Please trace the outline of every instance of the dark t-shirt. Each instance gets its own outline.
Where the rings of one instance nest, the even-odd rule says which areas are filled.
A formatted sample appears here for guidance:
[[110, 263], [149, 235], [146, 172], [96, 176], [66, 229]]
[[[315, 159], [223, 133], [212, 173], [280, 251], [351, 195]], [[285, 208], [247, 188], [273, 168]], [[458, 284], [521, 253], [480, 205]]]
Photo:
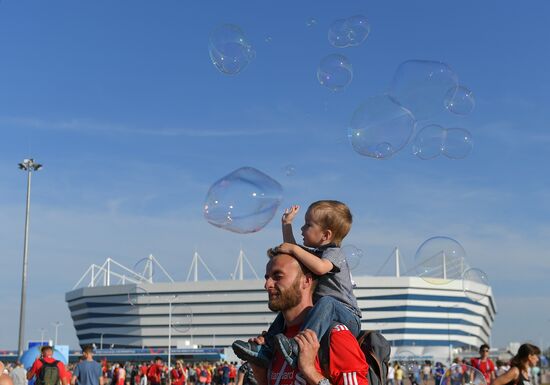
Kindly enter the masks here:
[[75, 368], [73, 375], [77, 377], [77, 385], [99, 385], [102, 374], [102, 370], [101, 366], [98, 362], [85, 360], [79, 363]]

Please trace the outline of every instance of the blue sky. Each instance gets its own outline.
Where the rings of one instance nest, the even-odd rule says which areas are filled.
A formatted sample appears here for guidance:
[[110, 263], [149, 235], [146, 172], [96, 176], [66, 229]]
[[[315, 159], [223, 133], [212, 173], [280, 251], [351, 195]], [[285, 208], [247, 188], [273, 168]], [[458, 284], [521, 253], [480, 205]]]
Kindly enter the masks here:
[[[91, 263], [101, 263], [108, 255], [129, 266], [152, 252], [178, 279], [185, 279], [195, 247], [219, 278], [230, 276], [241, 244], [258, 271], [263, 271], [265, 248], [281, 242], [278, 217], [258, 234], [238, 235], [215, 228], [203, 220], [201, 209], [208, 187], [220, 177], [242, 166], [254, 166], [278, 180], [285, 189], [283, 205], [302, 204], [324, 198], [339, 199], [350, 205], [356, 221], [347, 241], [366, 251], [358, 272], [373, 275], [396, 245], [410, 265], [417, 247], [428, 237], [445, 234], [462, 242], [471, 265], [487, 271], [499, 308], [492, 343], [502, 346], [511, 340], [550, 344], [549, 276], [550, 272], [550, 178], [547, 168], [550, 162], [548, 45], [550, 4], [542, 0], [519, 4], [510, 2], [372, 1], [321, 2], [213, 1], [3, 1], [0, 5], [0, 159], [0, 268], [3, 273], [2, 330], [0, 347], [16, 348], [24, 219], [25, 177], [16, 164], [30, 155], [46, 166], [33, 179], [29, 272], [27, 338], [39, 338], [41, 327], [53, 334], [52, 322], [61, 320], [60, 341], [77, 345], [64, 297]], [[354, 154], [344, 136], [353, 112], [366, 98], [385, 92], [399, 63], [411, 59], [441, 60], [450, 64], [476, 96], [476, 110], [467, 117], [444, 115], [435, 120], [448, 127], [465, 127], [474, 135], [474, 151], [467, 159], [421, 161], [410, 154], [410, 147], [385, 162]], [[224, 22], [241, 26], [256, 51], [256, 58], [237, 76], [221, 75], [210, 62], [207, 45], [210, 32]], [[327, 29], [334, 19], [364, 14], [371, 23], [371, 34], [361, 46], [338, 50], [327, 43]], [[354, 79], [350, 86], [338, 94], [319, 86], [315, 73], [320, 59], [331, 53], [344, 53], [354, 65]], [[291, 163], [297, 171], [293, 177], [285, 176], [284, 167]], [[309, 18], [317, 19], [317, 25], [306, 27]]]

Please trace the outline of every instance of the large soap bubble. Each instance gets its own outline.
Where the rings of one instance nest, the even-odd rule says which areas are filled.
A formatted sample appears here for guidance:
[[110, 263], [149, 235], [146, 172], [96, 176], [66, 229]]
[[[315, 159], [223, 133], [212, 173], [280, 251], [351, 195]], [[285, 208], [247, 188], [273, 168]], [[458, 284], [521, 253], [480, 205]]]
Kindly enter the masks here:
[[445, 105], [448, 110], [453, 113], [457, 115], [467, 115], [472, 112], [475, 106], [475, 99], [472, 91], [465, 86], [459, 85], [448, 90], [445, 99]]
[[462, 128], [450, 128], [445, 130], [443, 149], [443, 154], [449, 158], [454, 159], [462, 159], [468, 156], [471, 152], [473, 148], [473, 142], [471, 133], [467, 130]]
[[475, 368], [469, 365], [458, 364], [454, 364], [449, 368], [448, 368], [441, 379], [440, 384], [435, 385], [462, 385], [466, 384], [471, 385], [487, 385], [486, 380], [482, 372]]
[[260, 231], [273, 217], [282, 201], [282, 187], [276, 180], [256, 169], [251, 167], [244, 167], [236, 170], [216, 181], [210, 188], [206, 197], [203, 212], [208, 222], [215, 226], [237, 233], [250, 233]]
[[337, 54], [332, 54], [323, 58], [320, 63], [317, 72], [317, 76], [319, 83], [333, 91], [340, 91], [351, 83], [353, 76], [353, 71], [352, 66], [347, 57]]
[[349, 269], [352, 270], [356, 269], [360, 265], [363, 255], [363, 250], [360, 249], [353, 245], [346, 245], [341, 248], [341, 251], [346, 259]]
[[255, 52], [252, 47], [248, 42], [243, 32], [238, 26], [230, 24], [224, 24], [215, 29], [210, 36], [209, 41], [209, 52], [211, 60], [215, 67], [222, 73], [231, 75], [236, 74], [243, 70], [255, 56]]
[[193, 312], [191, 306], [187, 304], [183, 303], [172, 303], [172, 326], [174, 330], [180, 333], [186, 333], [192, 328], [193, 324]]
[[437, 157], [442, 153], [445, 134], [445, 130], [442, 126], [435, 124], [424, 126], [416, 135], [413, 142], [413, 153], [419, 158], [425, 160], [432, 159]]
[[365, 16], [361, 15], [357, 15], [346, 19], [338, 19], [333, 22], [329, 28], [328, 36], [329, 43], [335, 47], [342, 48], [360, 45], [368, 36], [370, 32], [370, 26]]
[[433, 116], [445, 110], [445, 100], [450, 89], [455, 89], [458, 85], [458, 78], [454, 71], [445, 63], [437, 61], [415, 60], [408, 60], [399, 65], [394, 75], [390, 91], [391, 98], [398, 103], [412, 112], [417, 120], [424, 120]]
[[479, 269], [475, 268], [471, 268], [464, 271], [462, 279], [463, 279], [463, 290], [466, 296], [474, 301], [478, 302], [482, 300], [486, 295], [488, 291], [489, 287], [489, 281], [486, 273]]
[[454, 280], [462, 278], [463, 271], [465, 270], [465, 260], [466, 252], [460, 243], [451, 238], [443, 236], [437, 236], [428, 239], [422, 243], [416, 252], [415, 257], [415, 267], [418, 275], [427, 282], [438, 285], [442, 284], [446, 284]]
[[380, 159], [388, 158], [403, 148], [409, 141], [414, 130], [415, 124], [415, 120], [413, 116], [409, 111], [395, 103], [391, 99], [385, 95], [381, 95], [372, 97], [358, 107], [354, 113], [351, 121], [348, 135], [352, 146], [355, 151], [362, 155]]

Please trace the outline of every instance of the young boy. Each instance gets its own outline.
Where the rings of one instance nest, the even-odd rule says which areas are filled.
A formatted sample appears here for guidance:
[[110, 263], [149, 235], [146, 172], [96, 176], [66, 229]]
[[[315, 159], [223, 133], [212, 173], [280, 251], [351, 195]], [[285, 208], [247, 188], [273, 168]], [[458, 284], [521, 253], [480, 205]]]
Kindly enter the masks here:
[[[292, 222], [299, 210], [299, 206], [293, 206], [285, 211], [282, 218], [283, 243], [277, 248], [277, 252], [292, 255], [313, 273], [319, 277], [313, 300], [315, 304], [305, 320], [301, 330], [309, 329], [314, 330], [320, 340], [335, 321], [344, 324], [357, 337], [361, 328], [361, 314], [354, 295], [350, 271], [345, 257], [340, 248], [342, 241], [351, 228], [352, 216], [348, 207], [339, 201], [323, 200], [310, 205], [305, 215], [305, 223], [301, 229], [305, 248], [296, 244], [292, 229]], [[282, 315], [278, 314], [265, 336], [266, 344], [262, 345], [238, 340], [233, 343], [233, 350], [238, 357], [257, 365], [267, 367], [273, 354], [273, 347], [277, 347], [290, 365], [296, 368], [299, 352], [299, 347], [294, 339], [288, 339], [283, 333], [285, 325]]]

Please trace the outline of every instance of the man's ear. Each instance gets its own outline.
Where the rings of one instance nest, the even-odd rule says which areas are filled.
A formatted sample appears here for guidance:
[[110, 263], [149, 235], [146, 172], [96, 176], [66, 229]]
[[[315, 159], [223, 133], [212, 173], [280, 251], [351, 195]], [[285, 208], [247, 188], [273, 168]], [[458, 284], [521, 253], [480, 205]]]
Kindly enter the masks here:
[[304, 275], [303, 288], [309, 288], [313, 284], [314, 278], [313, 280], [313, 276], [311, 273], [307, 273], [305, 274]]

